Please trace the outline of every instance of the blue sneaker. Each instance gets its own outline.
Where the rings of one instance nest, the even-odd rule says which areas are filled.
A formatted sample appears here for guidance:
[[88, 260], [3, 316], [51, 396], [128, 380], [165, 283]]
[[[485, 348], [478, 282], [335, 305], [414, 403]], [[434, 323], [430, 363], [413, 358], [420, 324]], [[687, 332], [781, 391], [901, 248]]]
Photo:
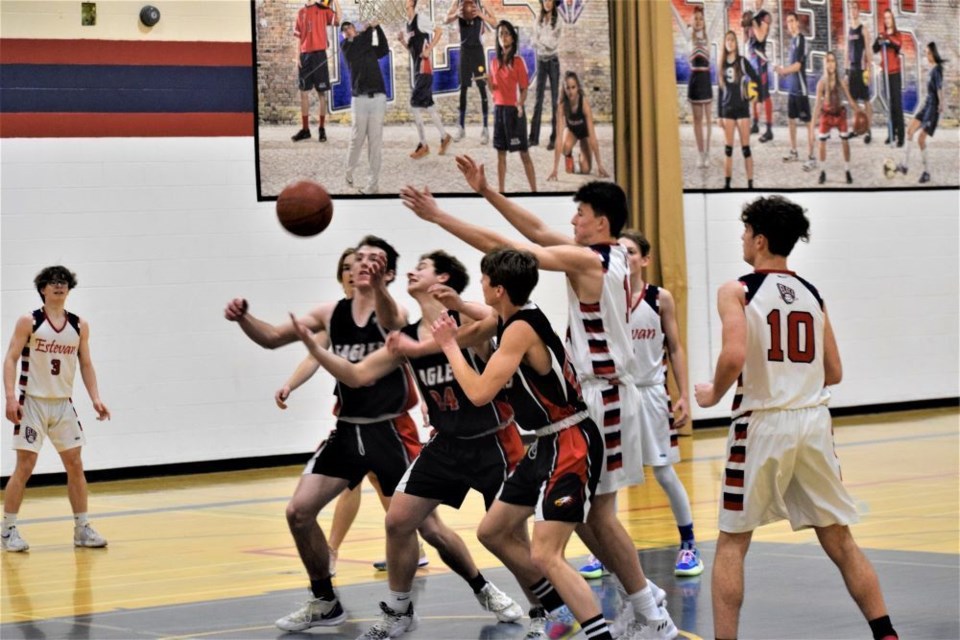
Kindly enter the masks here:
[[591, 580], [601, 578], [606, 573], [602, 564], [594, 555], [590, 555], [587, 563], [579, 568], [580, 575], [586, 579]]
[[700, 575], [704, 569], [704, 565], [701, 559], [699, 550], [695, 547], [689, 549], [681, 548], [677, 557], [675, 569], [675, 575], [688, 577]]
[[547, 613], [545, 629], [547, 635], [550, 640], [565, 640], [572, 637], [579, 632], [580, 628], [579, 624], [568, 607], [565, 605], [560, 608], [552, 612]]

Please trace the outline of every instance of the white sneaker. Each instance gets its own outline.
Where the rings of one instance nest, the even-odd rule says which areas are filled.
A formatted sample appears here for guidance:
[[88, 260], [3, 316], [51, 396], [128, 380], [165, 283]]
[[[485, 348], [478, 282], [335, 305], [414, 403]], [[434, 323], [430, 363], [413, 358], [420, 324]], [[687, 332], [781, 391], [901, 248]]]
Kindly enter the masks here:
[[8, 528], [3, 534], [0, 534], [0, 544], [3, 550], [10, 552], [23, 552], [29, 550], [29, 545], [20, 535], [16, 526]]
[[74, 545], [78, 547], [99, 548], [107, 546], [107, 541], [88, 523], [81, 526], [75, 526], [74, 533]]
[[453, 140], [457, 142], [461, 141], [465, 136], [465, 132], [464, 127], [458, 126], [454, 134]]
[[646, 624], [642, 623], [638, 620], [634, 620], [625, 633], [621, 636], [621, 640], [672, 640], [678, 637], [679, 632], [666, 609], [660, 606], [657, 613], [662, 614], [657, 618], [647, 620]]
[[498, 620], [502, 622], [514, 622], [523, 617], [523, 609], [506, 594], [499, 589], [492, 582], [488, 582], [481, 591], [475, 595], [482, 608], [495, 614]]
[[313, 598], [305, 602], [301, 608], [286, 616], [277, 620], [274, 624], [280, 629], [286, 631], [300, 631], [317, 626], [338, 626], [347, 620], [347, 616], [337, 598], [331, 601]]
[[481, 144], [486, 146], [489, 142], [489, 132], [487, 127], [483, 127], [481, 135]]
[[526, 634], [523, 640], [550, 640], [546, 627], [548, 621], [546, 611], [541, 607], [537, 606], [530, 610], [530, 623]]
[[345, 175], [345, 181], [348, 186], [353, 186], [354, 184], [354, 180], [352, 172], [348, 171], [347, 171]]
[[406, 613], [398, 613], [387, 606], [383, 601], [379, 605], [382, 613], [381, 619], [356, 640], [383, 640], [400, 637], [406, 632], [415, 630], [418, 625], [419, 619], [414, 610], [413, 603], [411, 602]]
[[804, 171], [811, 171], [817, 169], [817, 162], [815, 158], [811, 157], [806, 160], [802, 166]]
[[[627, 633], [629, 627], [635, 620], [635, 613], [632, 604], [627, 598], [626, 591], [618, 581], [617, 586], [621, 603], [620, 608], [614, 620], [609, 623], [609, 627], [612, 637], [617, 638]], [[651, 590], [656, 605], [666, 611], [666, 592], [654, 583], [648, 577], [647, 582]]]

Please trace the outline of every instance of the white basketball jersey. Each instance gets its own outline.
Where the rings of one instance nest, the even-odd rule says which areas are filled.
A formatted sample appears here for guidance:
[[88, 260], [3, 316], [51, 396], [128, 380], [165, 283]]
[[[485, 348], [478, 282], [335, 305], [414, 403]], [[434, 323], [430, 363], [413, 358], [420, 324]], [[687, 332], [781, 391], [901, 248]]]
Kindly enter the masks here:
[[665, 385], [666, 378], [665, 341], [659, 307], [659, 287], [647, 284], [644, 288], [631, 311], [629, 326], [638, 373], [637, 386]]
[[602, 244], [589, 247], [599, 255], [604, 271], [604, 280], [600, 301], [592, 304], [580, 303], [568, 280], [569, 315], [568, 330], [568, 343], [571, 361], [582, 381], [598, 378], [617, 380], [624, 384], [636, 384], [638, 368], [633, 353], [633, 346], [627, 326], [631, 296], [629, 273], [626, 250], [618, 244]]
[[71, 398], [75, 375], [78, 365], [78, 353], [80, 341], [80, 318], [67, 311], [61, 327], [55, 327], [41, 308], [33, 312], [33, 331], [21, 355], [21, 370], [20, 385], [21, 393], [34, 397], [52, 399]]
[[747, 352], [733, 407], [734, 417], [753, 410], [796, 409], [826, 404], [830, 394], [824, 387], [825, 374], [823, 352], [825, 318], [822, 299], [812, 285], [789, 271], [759, 271], [739, 278], [746, 294]]

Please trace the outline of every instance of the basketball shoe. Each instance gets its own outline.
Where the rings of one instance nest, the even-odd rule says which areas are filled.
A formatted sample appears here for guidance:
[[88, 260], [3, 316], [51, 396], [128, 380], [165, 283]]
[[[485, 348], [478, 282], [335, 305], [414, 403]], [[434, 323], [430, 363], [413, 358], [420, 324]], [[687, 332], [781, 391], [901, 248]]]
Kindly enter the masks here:
[[382, 618], [356, 640], [385, 640], [389, 638], [397, 638], [409, 631], [415, 630], [418, 625], [419, 619], [414, 610], [412, 601], [406, 612], [402, 613], [393, 610], [383, 602], [379, 602]]
[[313, 598], [306, 601], [302, 607], [288, 615], [277, 620], [274, 624], [280, 629], [286, 631], [300, 631], [317, 626], [338, 626], [348, 619], [338, 599], [328, 600]]
[[475, 595], [482, 608], [494, 614], [500, 622], [514, 622], [520, 619], [523, 615], [522, 608], [506, 594], [497, 587], [491, 582], [487, 582], [480, 592]]
[[89, 523], [79, 526], [75, 526], [74, 531], [74, 546], [79, 547], [98, 548], [107, 546], [107, 542]]
[[681, 548], [676, 559], [675, 571], [675, 575], [688, 577], [700, 575], [704, 569], [704, 565], [700, 557], [700, 551], [695, 547], [690, 548]]
[[20, 535], [16, 525], [8, 529], [0, 535], [0, 544], [3, 550], [10, 552], [23, 552], [29, 550], [29, 545]]

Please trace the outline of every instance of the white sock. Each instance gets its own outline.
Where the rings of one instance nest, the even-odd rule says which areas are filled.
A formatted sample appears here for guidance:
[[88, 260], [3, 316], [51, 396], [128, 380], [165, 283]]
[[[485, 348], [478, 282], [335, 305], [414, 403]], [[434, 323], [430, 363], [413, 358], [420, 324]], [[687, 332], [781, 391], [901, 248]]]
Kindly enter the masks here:
[[88, 513], [84, 512], [84, 513], [74, 513], [75, 526], [80, 527], [84, 526], [89, 523]]
[[846, 161], [844, 163], [844, 168], [846, 172], [849, 172], [849, 163], [850, 162]]
[[4, 512], [2, 518], [2, 530], [7, 532], [7, 530], [15, 527], [18, 515], [17, 513], [10, 513]]
[[654, 477], [668, 496], [675, 520], [679, 524], [688, 524], [693, 522], [691, 509], [687, 492], [678, 477], [672, 464], [653, 468]]
[[433, 123], [439, 132], [441, 137], [441, 142], [445, 138], [447, 134], [443, 126], [441, 117], [437, 111], [435, 106], [432, 106], [427, 109], [427, 111]]
[[636, 593], [630, 594], [627, 597], [633, 608], [636, 617], [642, 620], [659, 619], [659, 609], [656, 604], [651, 588], [648, 585]]
[[406, 613], [411, 603], [411, 592], [400, 592], [390, 591], [385, 603], [388, 607], [394, 611], [400, 613]]
[[414, 108], [413, 111], [416, 126], [421, 146], [422, 145], [426, 145], [426, 140], [423, 123], [422, 114], [423, 109], [419, 108]]
[[912, 150], [912, 140], [908, 139], [906, 143], [905, 151], [904, 166], [909, 167], [911, 148]]
[[929, 172], [928, 163], [927, 148], [923, 148], [921, 151], [921, 155], [923, 164], [924, 172]]

